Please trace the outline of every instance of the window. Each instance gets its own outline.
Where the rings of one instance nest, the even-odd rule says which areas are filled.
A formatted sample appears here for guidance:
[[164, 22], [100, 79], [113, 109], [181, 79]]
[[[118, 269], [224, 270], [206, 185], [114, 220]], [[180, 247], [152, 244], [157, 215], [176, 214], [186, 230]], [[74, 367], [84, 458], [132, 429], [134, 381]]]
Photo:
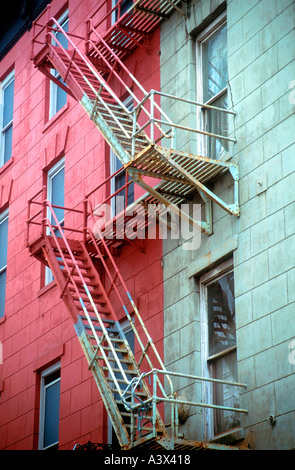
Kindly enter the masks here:
[[[220, 18], [200, 35], [197, 40], [198, 88], [198, 100], [205, 104], [227, 109], [228, 107], [228, 95], [227, 91], [228, 79], [227, 40], [227, 32], [226, 17]], [[204, 131], [227, 137], [228, 135], [228, 115], [222, 112], [203, 108], [199, 115], [199, 124]], [[219, 159], [223, 157], [229, 151], [228, 141], [211, 137], [204, 137], [202, 144], [204, 153], [208, 158]]]
[[[208, 273], [201, 278], [200, 288], [201, 298], [202, 337], [202, 356], [203, 376], [233, 382], [237, 382], [237, 357], [234, 290], [234, 274], [231, 262], [226, 262], [214, 270]], [[206, 426], [207, 438], [211, 439], [218, 434], [228, 431], [240, 425], [238, 413], [226, 410], [206, 410]], [[239, 393], [237, 387], [229, 385], [207, 383], [204, 387], [204, 400], [208, 403], [233, 408], [239, 408]]]
[[39, 449], [58, 449], [59, 433], [59, 417], [60, 395], [60, 365], [59, 363], [48, 368], [41, 373], [40, 402], [39, 436]]
[[[113, 194], [121, 188], [123, 188], [122, 191], [118, 192], [115, 198], [112, 199], [112, 210], [114, 215], [116, 215], [122, 211], [125, 207], [126, 198], [126, 194], [124, 186], [126, 182], [126, 173], [121, 162], [114, 153], [111, 148], [110, 153], [110, 161], [111, 175], [117, 171], [122, 167], [122, 171], [111, 180], [111, 193]], [[128, 186], [127, 205], [134, 203], [134, 184], [132, 181]], [[128, 110], [132, 110], [133, 106], [133, 100], [130, 98], [124, 102], [124, 103]], [[127, 181], [130, 181], [129, 177]], [[119, 198], [116, 197], [119, 196]]]
[[[60, 206], [62, 208], [53, 208], [57, 219], [59, 223], [63, 224], [64, 214], [64, 192], [65, 170], [65, 159], [63, 158], [53, 167], [48, 171], [47, 188], [47, 195], [48, 199], [52, 205], [56, 206]], [[48, 217], [51, 223], [55, 226], [55, 222], [51, 213]]]
[[[53, 117], [62, 107], [66, 105], [67, 99], [67, 94], [65, 91], [52, 81], [50, 81], [50, 100], [49, 115], [49, 119]], [[55, 35], [57, 42], [53, 40], [53, 45], [60, 47], [59, 44], [61, 44], [66, 50], [68, 46], [66, 38], [59, 32], [55, 32]], [[65, 32], [68, 32], [68, 20], [69, 22], [68, 13], [68, 9], [58, 20], [58, 22]], [[51, 74], [59, 81], [65, 85], [59, 73], [55, 69], [51, 69]]]
[[[61, 226], [63, 225], [64, 217], [64, 193], [65, 171], [65, 159], [63, 158], [53, 167], [48, 171], [47, 182], [47, 196], [48, 200], [51, 204], [55, 206], [60, 206], [57, 208], [53, 206], [53, 210], [55, 214], [57, 219]], [[45, 283], [46, 285], [53, 280], [53, 275], [50, 269], [47, 266], [45, 274]], [[48, 219], [53, 226], [57, 224], [56, 223], [52, 214], [48, 208], [48, 213], [47, 215]], [[58, 230], [55, 231], [56, 236], [60, 236]]]
[[5, 310], [5, 301], [6, 281], [7, 259], [7, 255], [8, 233], [8, 210], [0, 214], [0, 318], [4, 316]]
[[0, 91], [1, 95], [0, 120], [1, 133], [0, 152], [0, 167], [4, 165], [12, 156], [12, 144], [13, 122], [14, 89], [14, 70], [2, 81]]

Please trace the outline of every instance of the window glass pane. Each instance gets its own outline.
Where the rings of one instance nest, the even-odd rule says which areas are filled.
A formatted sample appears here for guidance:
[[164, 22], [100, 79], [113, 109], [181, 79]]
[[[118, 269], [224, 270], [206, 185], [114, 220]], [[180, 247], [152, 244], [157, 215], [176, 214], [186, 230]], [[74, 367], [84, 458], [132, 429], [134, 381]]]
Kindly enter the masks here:
[[8, 217], [0, 223], [0, 270], [7, 265], [7, 253], [8, 233]]
[[5, 163], [11, 158], [12, 154], [12, 132], [13, 126], [11, 125], [4, 133], [4, 162], [2, 163]]
[[60, 381], [53, 384], [46, 387], [45, 396], [45, 405], [44, 428], [44, 447], [50, 446], [52, 444], [58, 442], [59, 432], [59, 415], [60, 393]]
[[3, 128], [10, 122], [12, 121], [13, 117], [13, 112], [14, 92], [14, 80], [12, 80], [4, 89], [4, 98], [3, 119]]
[[[54, 205], [60, 206], [64, 207], [64, 168], [62, 168], [52, 177], [51, 182], [51, 203]], [[54, 208], [54, 211], [59, 222], [64, 219], [64, 209]]]
[[[214, 371], [214, 378], [220, 379], [233, 382], [238, 382], [237, 371], [237, 357], [236, 350], [220, 358], [215, 360], [213, 365]], [[234, 386], [223, 384], [217, 384], [215, 388], [215, 398], [214, 402], [216, 405], [234, 408], [239, 408], [239, 388]], [[239, 426], [240, 422], [239, 414], [229, 410], [215, 410], [215, 434], [218, 434]]]
[[205, 103], [227, 86], [228, 77], [227, 60], [227, 30], [225, 25], [224, 27], [206, 41], [203, 45], [203, 99]]
[[214, 355], [231, 347], [236, 345], [235, 309], [234, 294], [234, 276], [232, 272], [207, 286], [208, 306], [208, 320], [209, 352], [209, 356]]
[[6, 282], [6, 270], [4, 270], [0, 275], [0, 318], [4, 316], [5, 310], [5, 300]]
[[[67, 98], [67, 93], [58, 86], [56, 85], [57, 86], [56, 97], [56, 112], [58, 112], [65, 104], [66, 106]], [[59, 80], [59, 81], [64, 84], [64, 83], [60, 77]]]

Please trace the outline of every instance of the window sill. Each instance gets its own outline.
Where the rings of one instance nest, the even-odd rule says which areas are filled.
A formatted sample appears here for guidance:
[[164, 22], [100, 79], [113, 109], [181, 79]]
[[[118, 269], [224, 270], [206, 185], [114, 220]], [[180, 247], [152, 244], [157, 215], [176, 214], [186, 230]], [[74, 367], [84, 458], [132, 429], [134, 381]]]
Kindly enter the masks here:
[[6, 171], [6, 169], [10, 167], [14, 162], [14, 157], [11, 157], [0, 169], [0, 175]]
[[212, 443], [228, 445], [232, 444], [237, 441], [244, 439], [244, 429], [240, 427], [239, 428], [235, 428], [231, 430], [225, 432], [215, 437], [215, 438], [209, 441]]
[[68, 110], [69, 106], [69, 105], [67, 102], [62, 108], [47, 121], [43, 128], [42, 133], [46, 132], [60, 117], [62, 115]]

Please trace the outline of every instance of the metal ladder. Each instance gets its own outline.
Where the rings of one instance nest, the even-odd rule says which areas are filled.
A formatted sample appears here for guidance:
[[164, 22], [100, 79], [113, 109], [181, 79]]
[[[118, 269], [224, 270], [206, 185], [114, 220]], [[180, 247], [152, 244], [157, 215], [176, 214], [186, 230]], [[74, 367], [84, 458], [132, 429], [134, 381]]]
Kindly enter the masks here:
[[[89, 233], [88, 242], [93, 243], [96, 253], [96, 258], [102, 262], [106, 275], [110, 277], [112, 286], [107, 293], [84, 241], [64, 237], [63, 229], [57, 219], [51, 204], [45, 201], [55, 225], [46, 218], [47, 233], [43, 237], [42, 251], [47, 264], [52, 271], [62, 298], [72, 319], [79, 340], [99, 390], [119, 443], [122, 449], [129, 449], [149, 439], [165, 440], [169, 437], [162, 419], [158, 411], [154, 411], [151, 404], [151, 392], [148, 384], [144, 379], [140, 366], [144, 364], [145, 372], [152, 371], [155, 366], [165, 370], [164, 366], [150, 336], [148, 334], [144, 324], [111, 254], [105, 244], [106, 251], [103, 256], [94, 236]], [[123, 312], [121, 312], [129, 321], [142, 353], [137, 362], [118, 320], [119, 312], [118, 301]], [[149, 347], [157, 361], [150, 359]], [[115, 313], [113, 306], [115, 294], [117, 308]], [[124, 303], [123, 294], [125, 294], [130, 304]], [[143, 344], [142, 335], [147, 337], [147, 343]], [[109, 298], [112, 289], [113, 301]], [[138, 332], [138, 325], [141, 330], [141, 338]], [[122, 288], [118, 289], [118, 281]]]

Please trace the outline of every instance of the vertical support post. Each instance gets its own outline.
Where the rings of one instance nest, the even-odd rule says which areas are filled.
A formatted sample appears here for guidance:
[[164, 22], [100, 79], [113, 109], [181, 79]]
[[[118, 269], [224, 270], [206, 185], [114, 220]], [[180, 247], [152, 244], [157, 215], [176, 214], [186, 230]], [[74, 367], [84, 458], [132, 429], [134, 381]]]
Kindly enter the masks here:
[[156, 418], [157, 410], [156, 406], [157, 402], [156, 400], [157, 392], [157, 380], [158, 380], [156, 371], [153, 371], [153, 399], [152, 403], [153, 413], [152, 417], [153, 429], [153, 436], [156, 437]]
[[171, 422], [171, 438], [174, 439], [175, 439], [175, 423], [176, 419], [175, 412], [175, 405], [172, 401], [171, 403], [170, 405], [171, 409], [171, 412], [170, 410], [171, 416], [170, 418]]
[[47, 17], [45, 31], [45, 43], [48, 44], [49, 44], [49, 28], [50, 12], [50, 6], [51, 8], [50, 4], [48, 4], [47, 9]]
[[135, 417], [134, 416], [134, 393], [131, 393], [131, 407], [132, 405], [131, 412], [131, 427], [130, 431], [131, 441], [131, 448], [133, 447], [136, 437], [135, 435], [136, 431], [136, 426], [134, 426]]
[[85, 23], [85, 38], [84, 45], [85, 55], [87, 55], [89, 50], [89, 46], [90, 32], [90, 19], [87, 19]]
[[26, 225], [27, 223], [26, 232], [26, 247], [30, 246], [29, 245], [29, 235], [30, 219], [30, 212], [31, 204], [31, 200], [28, 201], [27, 212], [27, 218]]
[[34, 56], [34, 46], [35, 36], [35, 32], [36, 28], [35, 21], [33, 22], [32, 37], [33, 37], [31, 45], [31, 54], [30, 59], [33, 60]]
[[47, 199], [47, 186], [45, 185], [43, 185], [42, 192], [42, 214], [41, 231], [41, 235], [44, 236], [46, 235], [46, 226], [45, 222], [47, 215], [47, 203], [46, 205]]

